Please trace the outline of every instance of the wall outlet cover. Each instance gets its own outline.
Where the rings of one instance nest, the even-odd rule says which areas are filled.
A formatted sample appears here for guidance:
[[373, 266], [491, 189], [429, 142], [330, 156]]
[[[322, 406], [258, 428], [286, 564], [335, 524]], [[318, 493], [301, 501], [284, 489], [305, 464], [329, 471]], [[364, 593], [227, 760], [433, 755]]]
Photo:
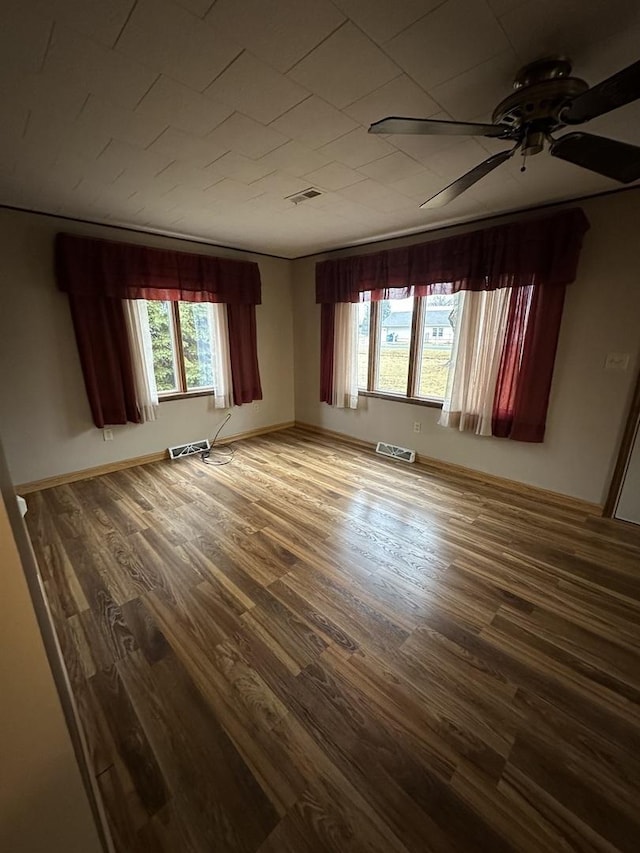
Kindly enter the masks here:
[[628, 353], [608, 353], [605, 360], [605, 370], [619, 370], [623, 371], [627, 369], [629, 365], [630, 357]]

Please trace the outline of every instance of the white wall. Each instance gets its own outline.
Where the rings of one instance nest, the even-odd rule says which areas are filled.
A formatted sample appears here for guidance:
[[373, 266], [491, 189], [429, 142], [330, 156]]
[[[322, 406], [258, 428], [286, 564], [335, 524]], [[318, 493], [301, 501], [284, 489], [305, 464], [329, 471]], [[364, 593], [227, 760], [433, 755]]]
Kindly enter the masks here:
[[[436, 426], [440, 410], [374, 398], [360, 398], [361, 407], [358, 411], [341, 410], [319, 403], [319, 345], [320, 309], [315, 303], [314, 263], [328, 254], [293, 262], [296, 419], [372, 442], [383, 440], [414, 448], [421, 454], [598, 503], [604, 502], [640, 357], [640, 192], [627, 192], [581, 203], [592, 225], [584, 242], [577, 279], [568, 289], [551, 396], [545, 442], [537, 445], [466, 434]], [[630, 367], [624, 372], [604, 371], [604, 363], [607, 352], [630, 353]], [[355, 254], [418, 241], [415, 236], [331, 254]], [[433, 235], [434, 239], [491, 223], [448, 229]], [[421, 421], [422, 433], [413, 433], [413, 421]]]
[[[363, 397], [358, 412], [336, 410], [319, 403], [319, 307], [315, 304], [314, 274], [316, 258], [290, 262], [166, 238], [30, 214], [0, 211], [0, 425], [13, 480], [22, 483], [150, 453], [183, 441], [212, 435], [221, 418], [207, 397], [162, 403], [158, 422], [114, 428], [115, 441], [106, 443], [91, 423], [66, 296], [58, 292], [53, 277], [53, 237], [60, 230], [146, 244], [258, 260], [263, 278], [263, 304], [257, 308], [259, 358], [264, 396], [262, 403], [234, 408], [225, 435], [294, 420], [293, 366], [295, 361], [295, 419], [372, 441], [383, 439], [415, 448], [421, 454], [600, 503], [604, 501], [632, 387], [640, 362], [640, 243], [637, 223], [640, 218], [640, 193], [632, 191], [581, 203], [591, 222], [582, 254], [577, 281], [569, 288], [558, 352], [545, 443], [537, 445], [467, 435], [437, 427], [438, 409]], [[606, 352], [630, 353], [631, 359], [627, 372], [604, 371]], [[336, 254], [376, 251], [382, 247], [431, 239], [427, 234], [372, 245]], [[473, 223], [433, 234], [433, 238], [479, 227]], [[413, 421], [422, 422], [422, 434], [413, 434]]]
[[[0, 850], [12, 853], [98, 853], [101, 849], [89, 804], [82, 782], [25, 579], [22, 565], [3, 499], [0, 494], [0, 562], [2, 590], [0, 598]], [[3, 461], [0, 457], [0, 482], [4, 490], [11, 491], [4, 479]]]
[[182, 442], [212, 436], [225, 413], [213, 409], [209, 396], [161, 403], [158, 421], [146, 424], [114, 427], [114, 441], [104, 442], [101, 431], [92, 426], [66, 295], [57, 290], [53, 272], [53, 238], [58, 231], [258, 261], [262, 279], [262, 305], [257, 306], [258, 353], [264, 400], [232, 409], [232, 417], [223, 434], [227, 436], [262, 427], [294, 420], [292, 316], [290, 262], [199, 244], [101, 226], [71, 222], [34, 214], [0, 211], [0, 428], [12, 477], [18, 484], [147, 454]]

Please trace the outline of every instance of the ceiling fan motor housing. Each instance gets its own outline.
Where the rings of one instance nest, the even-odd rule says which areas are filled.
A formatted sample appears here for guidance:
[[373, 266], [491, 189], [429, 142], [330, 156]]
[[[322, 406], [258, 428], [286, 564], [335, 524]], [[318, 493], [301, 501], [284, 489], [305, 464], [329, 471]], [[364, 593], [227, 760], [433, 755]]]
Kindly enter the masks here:
[[493, 122], [508, 127], [504, 138], [514, 139], [521, 143], [522, 154], [530, 155], [538, 153], [543, 149], [545, 140], [555, 130], [563, 126], [562, 111], [571, 100], [589, 89], [588, 84], [580, 78], [570, 76], [571, 64], [568, 59], [543, 59], [524, 67], [517, 75], [514, 84], [515, 91], [501, 102], [494, 111], [492, 117]]

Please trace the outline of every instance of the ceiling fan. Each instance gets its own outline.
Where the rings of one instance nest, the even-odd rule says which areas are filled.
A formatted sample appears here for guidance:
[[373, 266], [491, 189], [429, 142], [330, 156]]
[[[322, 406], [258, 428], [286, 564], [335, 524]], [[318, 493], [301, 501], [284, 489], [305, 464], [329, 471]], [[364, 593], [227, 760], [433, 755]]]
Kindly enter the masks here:
[[640, 60], [591, 88], [581, 79], [571, 76], [572, 65], [569, 59], [552, 57], [536, 61], [519, 70], [514, 82], [515, 91], [498, 105], [492, 115], [493, 124], [472, 123], [401, 117], [388, 117], [371, 124], [370, 133], [398, 134], [482, 136], [516, 142], [512, 149], [494, 154], [423, 203], [421, 208], [435, 208], [449, 203], [519, 151], [524, 158], [540, 153], [547, 143], [551, 155], [623, 183], [629, 183], [640, 178], [640, 147], [608, 138], [582, 132], [571, 132], [554, 140], [551, 134], [563, 128], [581, 124], [640, 98]]

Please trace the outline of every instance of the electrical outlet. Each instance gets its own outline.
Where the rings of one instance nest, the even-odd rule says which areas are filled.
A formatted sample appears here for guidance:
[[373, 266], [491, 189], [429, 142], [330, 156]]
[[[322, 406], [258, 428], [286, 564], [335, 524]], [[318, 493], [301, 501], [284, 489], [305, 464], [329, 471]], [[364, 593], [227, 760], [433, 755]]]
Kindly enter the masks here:
[[630, 358], [629, 354], [621, 353], [608, 353], [605, 362], [605, 370], [618, 370], [625, 371], [628, 367]]
[[109, 441], [113, 440], [114, 435], [113, 434], [113, 430], [108, 428], [104, 428], [106, 429], [103, 429], [103, 440], [105, 441]]
[[414, 422], [413, 425], [413, 432], [416, 433], [420, 433], [421, 431], [421, 422]]
[[254, 412], [259, 413], [261, 410], [261, 404], [258, 402], [254, 402], [253, 404], [253, 408]]

